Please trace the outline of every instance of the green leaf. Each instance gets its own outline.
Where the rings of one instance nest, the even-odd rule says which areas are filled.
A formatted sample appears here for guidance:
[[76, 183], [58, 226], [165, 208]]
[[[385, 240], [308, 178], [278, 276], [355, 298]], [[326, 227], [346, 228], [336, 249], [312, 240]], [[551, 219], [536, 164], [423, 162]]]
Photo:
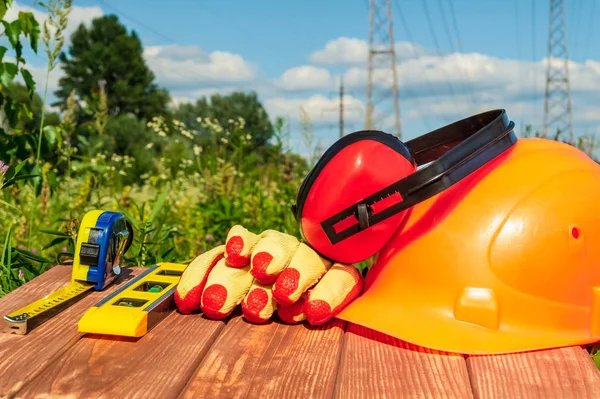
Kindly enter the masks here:
[[162, 258], [165, 261], [170, 261], [172, 258], [174, 254], [175, 247], [172, 247], [163, 253]]
[[35, 53], [37, 53], [40, 30], [39, 24], [35, 18], [32, 12], [26, 12], [20, 11], [18, 16], [23, 34], [30, 37], [30, 43], [31, 47]]
[[75, 249], [75, 240], [71, 238], [69, 238], [67, 246], [67, 252], [72, 253], [74, 253]]
[[119, 207], [121, 211], [126, 217], [129, 221], [134, 229], [136, 230], [140, 230], [139, 226], [136, 222], [132, 214], [126, 209], [121, 205], [119, 203]]
[[17, 182], [15, 181], [30, 179], [37, 177], [39, 177], [39, 175], [32, 174], [29, 174], [25, 175], [21, 175], [13, 178], [8, 181], [4, 182], [1, 188], [0, 189], [4, 189], [13, 185]]
[[52, 230], [41, 229], [37, 231], [44, 233], [55, 236], [67, 238], [71, 236], [70, 235], [66, 233], [60, 231]]
[[19, 119], [23, 119], [23, 115], [26, 115], [27, 119], [32, 120], [33, 118], [33, 113], [28, 103], [20, 102], [19, 104], [18, 117]]
[[56, 143], [58, 134], [56, 126], [46, 125], [43, 129], [48, 145], [49, 149], [52, 149]]
[[81, 135], [77, 135], [77, 139], [85, 146], [89, 146], [90, 143], [89, 142], [85, 136]]
[[30, 72], [24, 68], [21, 68], [21, 74], [26, 84], [26, 85], [30, 99], [34, 96], [35, 92], [36, 84]]
[[47, 180], [49, 184], [50, 190], [51, 188], [51, 193], [54, 193], [58, 187], [57, 176], [55, 172], [50, 171], [47, 175]]
[[53, 247], [62, 243], [68, 240], [68, 237], [56, 237], [49, 243], [44, 246], [42, 250], [45, 250], [49, 248]]
[[42, 263], [51, 263], [52, 261], [51, 259], [37, 255], [29, 251], [17, 248], [16, 250], [19, 254], [28, 259], [29, 259]]
[[28, 161], [27, 159], [23, 161], [15, 167], [15, 171], [14, 175], [17, 175], [22, 169], [25, 165]]
[[166, 188], [156, 201], [153, 207], [149, 218], [148, 223], [153, 223], [159, 213], [162, 209], [167, 199], [170, 190], [170, 186], [169, 188], [168, 184]]
[[11, 242], [12, 224], [9, 228], [5, 238], [4, 247], [3, 246], [2, 256], [0, 262], [1, 264], [6, 265], [5, 261], [8, 257], [8, 264], [12, 263], [11, 262], [11, 258], [10, 257], [12, 248], [8, 248], [11, 246]]
[[21, 30], [20, 21], [18, 20], [13, 21], [12, 23], [3, 20], [1, 21], [4, 26], [5, 30], [5, 34], [9, 40], [14, 49], [19, 42], [19, 35], [21, 34]]
[[7, 48], [3, 46], [0, 46], [0, 62], [3, 58], [3, 57], [5, 54], [7, 50]]
[[2, 0], [0, 0], [0, 19], [2, 19], [5, 15], [7, 11], [7, 2]]
[[0, 200], [0, 204], [2, 204], [11, 208], [19, 212], [20, 214], [20, 210], [16, 207], [9, 203], [3, 200]]
[[16, 64], [8, 62], [2, 64], [3, 66], [0, 76], [0, 83], [5, 87], [9, 87], [12, 83], [15, 77], [18, 72], [18, 68]]
[[30, 280], [38, 276], [39, 274], [35, 268], [30, 265], [25, 263], [22, 266], [23, 273], [26, 280]]

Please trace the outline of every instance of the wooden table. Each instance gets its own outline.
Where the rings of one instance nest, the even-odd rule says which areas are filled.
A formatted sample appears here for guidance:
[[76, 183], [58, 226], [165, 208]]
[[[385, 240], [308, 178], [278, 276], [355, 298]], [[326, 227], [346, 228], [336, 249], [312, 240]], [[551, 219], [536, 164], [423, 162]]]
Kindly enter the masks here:
[[[224, 321], [209, 320], [199, 315], [181, 315], [174, 311], [154, 329], [140, 339], [113, 338], [105, 336], [83, 336], [77, 332], [77, 321], [86, 309], [144, 269], [132, 267], [130, 275], [103, 292], [93, 292], [25, 336], [0, 334], [0, 393], [2, 397], [145, 398], [203, 397], [310, 398], [334, 397], [339, 398], [367, 397], [420, 398], [600, 398], [600, 373], [583, 347], [572, 347], [514, 355], [464, 357], [420, 348], [364, 328], [336, 320], [318, 328], [305, 325], [288, 326], [275, 321], [262, 325], [252, 325], [237, 314]], [[69, 266], [58, 266], [0, 299], [0, 313], [6, 314], [68, 283], [71, 270]]]

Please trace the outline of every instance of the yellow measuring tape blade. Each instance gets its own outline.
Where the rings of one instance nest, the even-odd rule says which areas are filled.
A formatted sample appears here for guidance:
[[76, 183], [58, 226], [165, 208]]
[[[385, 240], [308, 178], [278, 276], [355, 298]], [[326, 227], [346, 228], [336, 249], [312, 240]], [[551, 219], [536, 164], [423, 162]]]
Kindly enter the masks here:
[[95, 283], [88, 283], [75, 281], [28, 305], [5, 316], [4, 317], [5, 323], [4, 332], [9, 333], [23, 335], [33, 328], [34, 322], [42, 318], [42, 316], [48, 316], [55, 313], [62, 305], [79, 296], [94, 287]]

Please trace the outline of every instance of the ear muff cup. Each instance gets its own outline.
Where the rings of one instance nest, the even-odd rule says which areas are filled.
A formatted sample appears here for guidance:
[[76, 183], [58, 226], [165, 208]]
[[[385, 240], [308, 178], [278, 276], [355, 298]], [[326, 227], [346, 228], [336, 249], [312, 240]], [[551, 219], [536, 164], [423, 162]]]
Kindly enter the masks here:
[[[407, 146], [393, 135], [379, 131], [368, 130], [353, 133], [338, 140], [319, 160], [304, 181], [298, 192], [296, 213], [302, 237], [318, 252], [325, 257], [344, 263], [354, 263], [368, 258], [378, 252], [400, 226], [408, 211], [401, 212], [335, 245], [330, 242], [318, 221], [322, 221], [370, 195], [391, 185], [416, 171], [415, 160]], [[346, 220], [341, 221], [335, 227], [341, 229], [350, 224], [360, 223], [356, 216], [352, 216]], [[397, 193], [386, 200], [387, 204], [402, 201]], [[361, 211], [373, 214], [378, 210], [364, 207]]]
[[366, 259], [378, 253], [407, 218], [413, 206], [449, 188], [511, 148], [517, 141], [514, 126], [503, 109], [497, 109], [472, 116], [450, 124], [404, 143], [392, 135], [379, 131], [368, 130], [352, 133], [338, 140], [326, 151], [303, 181], [292, 209], [304, 241], [322, 256], [334, 261], [345, 263], [355, 263]]

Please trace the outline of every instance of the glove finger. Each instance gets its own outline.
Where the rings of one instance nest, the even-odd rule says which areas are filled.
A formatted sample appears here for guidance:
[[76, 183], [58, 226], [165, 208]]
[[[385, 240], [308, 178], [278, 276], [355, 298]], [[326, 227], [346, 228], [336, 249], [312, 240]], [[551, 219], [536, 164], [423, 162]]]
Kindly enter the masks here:
[[330, 267], [331, 262], [322, 258], [312, 249], [304, 243], [300, 243], [289, 264], [282, 272], [277, 279], [273, 287], [273, 296], [279, 305], [285, 306], [289, 306], [296, 302], [305, 291], [319, 281]]
[[284, 323], [291, 324], [296, 324], [300, 323], [305, 320], [306, 320], [306, 316], [304, 312], [304, 306], [306, 299], [306, 294], [304, 294], [294, 303], [288, 306], [278, 306], [277, 311], [279, 317]]
[[174, 295], [175, 304], [180, 312], [184, 314], [188, 314], [200, 308], [201, 295], [203, 291], [209, 274], [219, 260], [223, 259], [226, 246], [222, 245], [200, 255], [191, 261], [184, 270], [177, 285]]
[[250, 257], [252, 249], [260, 238], [260, 235], [252, 233], [241, 225], [234, 225], [229, 231], [226, 240], [226, 245], [225, 258], [230, 266], [240, 268], [244, 267], [250, 263]]
[[251, 273], [258, 282], [262, 284], [272, 284], [289, 263], [294, 253], [299, 245], [299, 241], [293, 236], [283, 233], [276, 233], [270, 232], [262, 237], [252, 250], [251, 265]]
[[334, 317], [346, 306], [359, 295], [363, 287], [363, 279], [359, 271], [352, 265], [347, 265], [335, 263], [317, 284], [314, 289], [309, 292], [308, 298], [303, 308], [308, 322], [312, 325], [319, 325], [324, 323]]
[[252, 250], [257, 243], [261, 238], [281, 234], [274, 230], [266, 230], [260, 234], [256, 234], [251, 232], [247, 229], [240, 225], [234, 225], [229, 231], [226, 240], [226, 245], [225, 258], [230, 266], [239, 268], [244, 267], [250, 263]]
[[276, 309], [277, 305], [273, 298], [272, 287], [268, 285], [264, 285], [254, 281], [247, 294], [242, 301], [241, 306], [244, 317], [250, 322], [259, 324], [268, 321], [272, 316]]
[[209, 275], [201, 299], [201, 309], [206, 316], [213, 319], [222, 319], [228, 316], [242, 300], [247, 293], [252, 284], [253, 278], [249, 272], [250, 266], [242, 268], [229, 267], [225, 259], [222, 259], [217, 262], [212, 271]]

